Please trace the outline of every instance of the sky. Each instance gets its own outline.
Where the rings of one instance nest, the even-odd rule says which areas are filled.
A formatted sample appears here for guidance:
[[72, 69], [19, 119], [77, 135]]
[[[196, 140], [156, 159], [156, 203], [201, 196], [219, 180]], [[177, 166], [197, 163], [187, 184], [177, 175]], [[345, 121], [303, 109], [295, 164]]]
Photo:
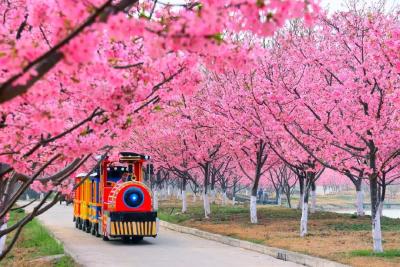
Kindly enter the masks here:
[[[321, 3], [322, 7], [327, 7], [328, 5], [330, 12], [331, 12], [339, 10], [343, 10], [347, 9], [345, 3], [348, 1], [344, 0], [322, 0]], [[386, 0], [387, 4], [386, 7], [389, 8], [393, 7], [393, 5], [400, 5], [400, 0]], [[365, 0], [365, 2], [370, 3], [374, 3], [381, 2], [378, 0]]]
[[[329, 6], [329, 8], [330, 12], [346, 9], [345, 4], [346, 0], [321, 0], [321, 3], [322, 7], [326, 7]], [[165, 0], [164, 3], [166, 3], [168, 2], [172, 4], [181, 4], [187, 2], [184, 0]], [[388, 4], [389, 7], [395, 4], [400, 5], [400, 0], [386, 0]], [[380, 0], [365, 0], [366, 2], [371, 3], [377, 2]]]

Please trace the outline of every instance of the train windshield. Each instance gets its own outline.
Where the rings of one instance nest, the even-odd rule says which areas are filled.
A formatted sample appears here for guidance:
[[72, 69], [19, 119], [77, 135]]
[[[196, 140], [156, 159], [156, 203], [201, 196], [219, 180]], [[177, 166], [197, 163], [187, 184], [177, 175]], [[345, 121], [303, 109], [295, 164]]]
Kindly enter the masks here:
[[109, 166], [107, 169], [107, 181], [114, 182], [118, 182], [121, 178], [123, 174], [124, 173], [128, 171], [128, 168], [123, 166]]

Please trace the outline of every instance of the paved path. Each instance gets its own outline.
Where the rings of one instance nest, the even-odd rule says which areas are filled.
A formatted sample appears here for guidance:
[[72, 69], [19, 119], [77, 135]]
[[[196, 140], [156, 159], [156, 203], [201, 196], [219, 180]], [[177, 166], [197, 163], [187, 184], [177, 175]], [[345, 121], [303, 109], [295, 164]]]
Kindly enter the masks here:
[[161, 228], [157, 238], [145, 238], [144, 241], [138, 244], [125, 244], [119, 241], [102, 241], [102, 240], [75, 228], [72, 218], [72, 204], [68, 207], [58, 204], [39, 217], [40, 221], [60, 240], [64, 243], [65, 248], [81, 265], [90, 267], [105, 266], [109, 267], [113, 266], [154, 267], [246, 267], [265, 267], [269, 266], [278, 267], [301, 266], [293, 263], [281, 261], [272, 257], [243, 249], [229, 246], [216, 242], [189, 235], [176, 232]]

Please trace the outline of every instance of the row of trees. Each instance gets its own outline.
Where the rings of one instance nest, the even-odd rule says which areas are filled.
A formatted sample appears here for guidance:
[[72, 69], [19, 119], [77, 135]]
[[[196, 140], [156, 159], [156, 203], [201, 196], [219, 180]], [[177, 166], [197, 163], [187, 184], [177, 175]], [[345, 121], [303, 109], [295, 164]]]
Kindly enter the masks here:
[[202, 185], [205, 217], [210, 215], [208, 190], [213, 195], [215, 178], [223, 176], [222, 180], [243, 177], [246, 183], [251, 183], [250, 216], [251, 223], [257, 223], [256, 194], [263, 178], [286, 165], [295, 174], [300, 187], [302, 215], [299, 234], [304, 237], [307, 233], [309, 198], [314, 202], [316, 183], [326, 169], [335, 171], [342, 180], [344, 176], [355, 186], [357, 193], [357, 215], [364, 215], [361, 187], [363, 180], [370, 186], [373, 247], [376, 252], [383, 252], [380, 218], [387, 185], [399, 180], [400, 148], [398, 133], [399, 88], [400, 72], [398, 62], [399, 54], [394, 52], [399, 43], [398, 39], [399, 19], [397, 11], [385, 12], [384, 7], [359, 8], [355, 3], [351, 10], [330, 15], [321, 14], [313, 28], [306, 27], [302, 21], [296, 21], [277, 33], [272, 39], [259, 38], [253, 35], [238, 35], [231, 38], [247, 50], [246, 60], [222, 65], [218, 70], [202, 67], [201, 87], [192, 97], [180, 96], [170, 100], [168, 105], [154, 111], [155, 116], [160, 115], [157, 121], [151, 121], [135, 132], [129, 146], [145, 151], [153, 156], [158, 167], [170, 170], [182, 179], [183, 193], [188, 179]]
[[[155, 0], [87, 0], [83, 1], [67, 0], [1, 0], [0, 5], [0, 217], [1, 224], [0, 238], [4, 239], [11, 231], [16, 233], [7, 247], [0, 246], [0, 260], [10, 251], [24, 225], [56, 203], [58, 195], [75, 190], [70, 178], [78, 169], [91, 170], [100, 160], [93, 155], [111, 153], [111, 148], [129, 140], [132, 130], [138, 129], [150, 119], [151, 110], [162, 106], [177, 95], [186, 94], [195, 91], [201, 77], [200, 64], [212, 70], [246, 55], [241, 46], [224, 37], [224, 33], [231, 34], [247, 31], [262, 36], [272, 35], [287, 19], [304, 17], [310, 23], [319, 10], [314, 1], [293, 0], [287, 1], [227, 1], [187, 1], [174, 5]], [[31, 186], [38, 190], [46, 191], [46, 195], [33, 212], [11, 226], [7, 225], [7, 214], [25, 190]], [[55, 201], [46, 203], [53, 196]]]

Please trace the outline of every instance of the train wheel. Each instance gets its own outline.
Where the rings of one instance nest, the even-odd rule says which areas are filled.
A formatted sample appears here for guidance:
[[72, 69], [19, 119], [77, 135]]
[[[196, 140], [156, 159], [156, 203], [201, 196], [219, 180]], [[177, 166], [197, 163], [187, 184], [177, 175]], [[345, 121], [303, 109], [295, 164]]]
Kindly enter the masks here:
[[91, 230], [91, 234], [94, 235], [96, 234], [95, 224], [92, 224]]
[[99, 224], [97, 224], [99, 223], [95, 224], [95, 233], [96, 237], [100, 237], [101, 236], [99, 230]]
[[75, 227], [78, 228], [79, 227], [78, 224], [78, 220], [76, 220], [75, 223]]
[[103, 241], [109, 241], [109, 239], [106, 235], [102, 235], [104, 236], [102, 237]]
[[86, 231], [88, 233], [90, 233], [91, 227], [91, 226], [90, 222], [86, 222], [85, 232]]

